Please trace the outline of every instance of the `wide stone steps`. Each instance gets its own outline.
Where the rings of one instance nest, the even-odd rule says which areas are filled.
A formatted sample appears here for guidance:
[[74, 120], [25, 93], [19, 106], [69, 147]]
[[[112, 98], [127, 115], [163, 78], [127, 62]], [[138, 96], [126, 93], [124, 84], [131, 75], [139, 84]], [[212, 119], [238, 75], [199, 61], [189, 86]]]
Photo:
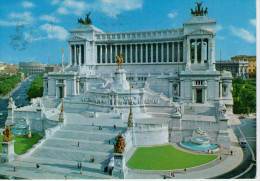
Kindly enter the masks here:
[[68, 124], [67, 124], [59, 131], [64, 131], [66, 130], [71, 131], [88, 132], [102, 133], [103, 134], [110, 133], [114, 134], [113, 133], [123, 132], [121, 131], [125, 128], [120, 127], [116, 127], [116, 129], [114, 129], [111, 125], [110, 127], [106, 126], [102, 126], [102, 130], [99, 130], [99, 126], [82, 125]]
[[112, 156], [111, 153], [99, 152], [89, 151], [65, 149], [49, 147], [47, 147], [42, 146], [36, 150], [31, 156], [38, 157], [42, 157], [56, 159], [72, 161], [76, 161], [74, 162], [81, 161], [83, 157], [88, 163], [90, 159], [90, 158], [94, 157], [95, 159], [95, 163], [103, 164], [107, 164], [108, 163], [111, 156]]
[[[30, 173], [32, 174], [28, 174], [23, 178], [33, 179], [37, 179], [36, 175], [41, 174], [41, 176], [37, 178], [42, 178], [42, 175], [45, 175], [47, 180], [47, 178], [52, 179], [64, 179], [65, 174], [66, 175], [68, 179], [74, 178], [75, 179], [83, 178], [86, 179], [115, 179], [115, 177], [113, 177], [103, 172], [104, 168], [104, 166], [99, 164], [82, 162], [82, 167], [83, 175], [80, 175], [80, 169], [77, 168], [77, 162], [67, 161], [55, 159], [36, 157], [29, 157], [31, 158], [21, 161], [16, 161], [12, 163], [9, 167], [8, 171], [12, 171], [13, 173], [13, 166], [17, 166], [21, 169], [17, 172], [23, 172]], [[36, 166], [37, 162], [40, 166], [37, 170]]]
[[[46, 141], [43, 145], [43, 146], [52, 147], [55, 145], [56, 148], [61, 148], [74, 149], [92, 151], [96, 151], [109, 152], [109, 153], [113, 152], [113, 145], [111, 141], [111, 144], [105, 144], [102, 142], [97, 142], [82, 140], [61, 139], [55, 138], [51, 138], [47, 140]], [[78, 142], [80, 142], [80, 147], [78, 147]]]
[[54, 134], [53, 137], [58, 138], [65, 138], [73, 140], [83, 139], [84, 140], [105, 141], [103, 142], [113, 141], [117, 134], [107, 134], [103, 135], [102, 132], [102, 130], [99, 130], [100, 133], [94, 133], [90, 134], [86, 132], [87, 133], [81, 132], [77, 132], [63, 131], [59, 131]]

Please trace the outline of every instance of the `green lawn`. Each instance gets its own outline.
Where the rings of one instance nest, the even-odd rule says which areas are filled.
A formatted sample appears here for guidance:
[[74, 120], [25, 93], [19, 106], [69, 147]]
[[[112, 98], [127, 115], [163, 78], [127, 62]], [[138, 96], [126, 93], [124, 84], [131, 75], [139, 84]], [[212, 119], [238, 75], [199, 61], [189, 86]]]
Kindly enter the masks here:
[[[16, 140], [14, 144], [14, 150], [16, 154], [21, 154], [25, 152], [29, 149], [41, 139], [42, 139], [42, 137], [35, 133], [34, 133], [30, 139], [27, 138], [27, 135], [21, 136], [12, 136], [12, 140]], [[4, 141], [3, 140], [3, 135], [0, 135], [0, 142]], [[2, 146], [0, 143], [0, 152], [2, 152]]]
[[149, 170], [165, 170], [182, 169], [196, 166], [204, 164], [209, 162], [212, 161], [217, 158], [217, 155], [203, 155], [193, 154], [178, 150], [171, 145], [164, 145], [166, 146], [146, 147], [139, 147], [127, 164], [127, 166], [132, 167], [130, 168]]

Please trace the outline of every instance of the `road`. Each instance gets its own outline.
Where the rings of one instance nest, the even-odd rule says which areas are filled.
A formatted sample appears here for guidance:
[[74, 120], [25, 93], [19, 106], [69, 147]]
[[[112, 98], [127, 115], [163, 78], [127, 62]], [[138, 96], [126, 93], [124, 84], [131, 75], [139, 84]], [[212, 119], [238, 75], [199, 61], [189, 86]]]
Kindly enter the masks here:
[[[215, 179], [234, 178], [255, 178], [256, 176], [256, 165], [254, 164], [256, 159], [256, 120], [255, 118], [253, 119], [242, 119], [241, 121], [241, 125], [236, 126], [232, 126], [233, 129], [238, 139], [240, 138], [244, 138], [247, 140], [248, 146], [247, 148], [243, 148], [244, 155], [243, 160], [239, 166], [231, 171], [223, 175], [214, 178], [217, 178]], [[245, 173], [243, 174], [241, 176], [241, 173]]]
[[[15, 90], [11, 96], [15, 102], [15, 105], [18, 107], [22, 107], [28, 105], [29, 105], [30, 102], [26, 99], [27, 95], [27, 91], [30, 86], [31, 81], [35, 78], [34, 77], [30, 77], [30, 78], [22, 82], [19, 88]], [[7, 114], [8, 98], [4, 99], [5, 98], [0, 98], [0, 113], [2, 113], [2, 115], [0, 115], [0, 128], [4, 126], [6, 119], [8, 115]]]

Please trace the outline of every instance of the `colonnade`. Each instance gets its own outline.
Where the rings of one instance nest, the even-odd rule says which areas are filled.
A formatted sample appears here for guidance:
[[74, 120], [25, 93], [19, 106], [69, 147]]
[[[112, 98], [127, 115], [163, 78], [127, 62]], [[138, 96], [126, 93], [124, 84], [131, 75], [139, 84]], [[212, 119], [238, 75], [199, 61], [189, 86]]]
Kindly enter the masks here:
[[70, 46], [70, 60], [69, 64], [75, 66], [79, 65], [80, 66], [84, 65], [85, 63], [86, 65], [85, 57], [85, 53], [84, 48], [85, 48], [84, 44], [73, 44], [71, 45]]
[[197, 39], [189, 39], [188, 41], [189, 45], [190, 57], [190, 62], [191, 64], [195, 64], [208, 63], [208, 60], [210, 60], [210, 53], [211, 49], [209, 41], [207, 38], [199, 38]]
[[100, 64], [105, 64], [116, 63], [116, 56], [120, 53], [122, 53], [124, 61], [124, 63], [160, 63], [179, 62], [183, 62], [183, 44], [182, 40], [177, 42], [170, 42], [148, 43], [125, 44], [103, 44], [97, 45], [97, 63]]

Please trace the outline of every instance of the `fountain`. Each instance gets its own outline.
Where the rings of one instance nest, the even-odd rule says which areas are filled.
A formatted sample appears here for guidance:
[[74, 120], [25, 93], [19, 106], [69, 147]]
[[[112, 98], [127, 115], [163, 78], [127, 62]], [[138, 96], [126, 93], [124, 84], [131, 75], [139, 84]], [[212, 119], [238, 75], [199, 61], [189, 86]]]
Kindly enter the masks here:
[[209, 140], [202, 138], [194, 138], [189, 140], [191, 141], [189, 142], [180, 142], [180, 145], [184, 147], [189, 149], [202, 151], [209, 150], [216, 151], [220, 148], [219, 147], [218, 145], [214, 145], [209, 143]]

